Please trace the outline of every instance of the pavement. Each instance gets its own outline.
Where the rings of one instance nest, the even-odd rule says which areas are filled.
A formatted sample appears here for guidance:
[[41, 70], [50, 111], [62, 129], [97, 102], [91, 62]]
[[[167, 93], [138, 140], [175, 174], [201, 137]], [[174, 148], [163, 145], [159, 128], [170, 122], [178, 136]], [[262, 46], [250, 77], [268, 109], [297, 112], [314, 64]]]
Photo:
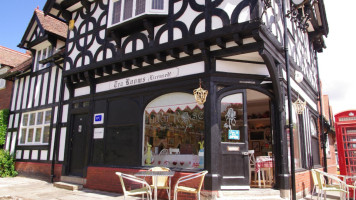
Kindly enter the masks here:
[[[53, 184], [46, 181], [34, 178], [21, 176], [13, 177], [0, 178], [0, 200], [75, 200], [93, 200], [102, 199], [109, 200], [113, 199], [118, 200], [124, 200], [124, 195], [117, 193], [113, 193], [89, 189], [85, 188], [81, 190], [77, 191], [73, 191], [54, 187]], [[337, 192], [327, 192], [327, 200], [331, 200], [340, 199], [340, 194]], [[132, 200], [141, 199], [141, 195], [137, 197], [126, 197], [126, 200]], [[316, 195], [312, 196], [308, 196], [303, 199], [306, 200], [317, 199]]]

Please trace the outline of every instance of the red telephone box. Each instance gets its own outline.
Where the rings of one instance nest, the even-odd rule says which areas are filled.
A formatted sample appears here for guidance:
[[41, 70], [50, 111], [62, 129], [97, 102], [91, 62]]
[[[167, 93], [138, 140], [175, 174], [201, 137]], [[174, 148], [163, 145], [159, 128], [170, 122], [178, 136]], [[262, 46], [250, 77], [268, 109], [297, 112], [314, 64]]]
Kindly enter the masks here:
[[[350, 111], [345, 111], [335, 115], [335, 124], [337, 143], [339, 163], [340, 175], [350, 176], [355, 178], [353, 179], [351, 178], [347, 179], [347, 184], [353, 185], [356, 178], [356, 110], [348, 110]], [[350, 191], [350, 197], [352, 197], [354, 191]]]

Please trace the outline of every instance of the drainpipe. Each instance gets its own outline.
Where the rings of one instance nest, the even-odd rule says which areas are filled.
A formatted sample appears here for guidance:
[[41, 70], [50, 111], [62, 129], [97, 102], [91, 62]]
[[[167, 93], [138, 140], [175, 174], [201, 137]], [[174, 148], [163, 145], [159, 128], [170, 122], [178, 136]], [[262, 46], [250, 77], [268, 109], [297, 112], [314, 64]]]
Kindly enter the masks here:
[[323, 158], [324, 172], [327, 172], [327, 164], [326, 145], [327, 137], [327, 133], [328, 132], [324, 133], [324, 128], [323, 111], [323, 103], [321, 93], [320, 78], [318, 62], [317, 52], [315, 51], [316, 66], [317, 72], [317, 81], [318, 91], [320, 106], [320, 116], [321, 138], [323, 154]]
[[288, 35], [287, 20], [285, 15], [286, 11], [286, 7], [285, 2], [286, 1], [282, 0], [283, 17], [284, 37], [284, 44], [285, 64], [286, 67], [287, 85], [288, 106], [289, 122], [290, 145], [290, 150], [291, 170], [291, 178], [292, 200], [296, 200], [296, 196], [295, 177], [295, 172], [294, 151], [294, 146], [293, 129], [292, 106], [290, 78], [289, 54], [288, 43]]
[[[56, 127], [55, 136], [53, 144], [52, 162], [51, 165], [51, 183], [55, 182], [54, 181], [55, 174], [54, 173], [56, 157], [58, 144], [57, 145], [60, 132], [62, 115], [62, 98], [64, 94], [64, 81], [62, 78], [62, 75], [61, 77], [57, 77], [62, 79], [60, 89], [58, 107], [57, 116]], [[63, 69], [60, 65], [55, 63], [56, 66], [63, 71]]]

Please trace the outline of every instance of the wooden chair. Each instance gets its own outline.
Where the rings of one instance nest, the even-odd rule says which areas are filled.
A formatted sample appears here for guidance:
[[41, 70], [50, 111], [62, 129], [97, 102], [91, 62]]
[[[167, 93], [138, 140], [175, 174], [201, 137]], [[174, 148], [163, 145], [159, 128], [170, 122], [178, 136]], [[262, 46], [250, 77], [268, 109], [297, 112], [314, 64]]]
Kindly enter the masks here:
[[251, 183], [252, 172], [254, 172], [255, 181], [256, 181], [256, 177], [255, 164], [256, 162], [254, 154], [254, 150], [248, 150], [249, 162], [249, 172], [250, 176], [249, 177], [249, 183]]
[[[345, 199], [345, 194], [349, 193], [348, 192], [345, 184], [343, 181], [336, 177], [321, 171], [320, 170], [312, 169], [312, 173], [314, 171], [316, 176], [317, 182], [317, 186], [319, 189], [318, 198], [322, 196], [323, 193], [324, 195], [324, 199], [326, 199], [326, 192], [329, 191], [339, 191], [340, 193], [340, 199]], [[330, 184], [326, 184], [325, 179], [324, 177], [328, 178], [328, 179], [330, 182]]]
[[[205, 175], [209, 172], [206, 170], [200, 172], [192, 174], [179, 178], [175, 186], [174, 191], [174, 200], [177, 200], [178, 194], [178, 192], [192, 193], [197, 195], [198, 199], [199, 200], [200, 200], [200, 194], [201, 188], [203, 184]], [[183, 183], [194, 179], [198, 179], [199, 182], [198, 183], [197, 187], [190, 187], [182, 185], [181, 184]]]
[[[161, 176], [157, 177], [157, 179], [156, 181], [156, 177], [152, 177], [152, 184], [150, 185], [153, 190], [155, 186], [155, 182], [157, 183], [156, 187], [158, 188], [156, 189], [165, 189], [167, 191], [168, 199], [170, 200], [171, 188], [171, 183], [169, 180], [168, 182], [169, 178], [168, 176]], [[152, 167], [154, 168], [150, 168], [149, 171], [170, 171], [170, 169], [169, 168], [161, 167]]]
[[[131, 196], [142, 195], [147, 194], [147, 199], [152, 200], [152, 194], [150, 185], [143, 179], [137, 177], [132, 175], [126, 174], [119, 172], [114, 173], [119, 176], [120, 180], [120, 181], [124, 195], [124, 199], [126, 199], [126, 196]], [[126, 190], [124, 179], [126, 179], [136, 183], [139, 183], [143, 185], [143, 187], [141, 188], [130, 190]]]

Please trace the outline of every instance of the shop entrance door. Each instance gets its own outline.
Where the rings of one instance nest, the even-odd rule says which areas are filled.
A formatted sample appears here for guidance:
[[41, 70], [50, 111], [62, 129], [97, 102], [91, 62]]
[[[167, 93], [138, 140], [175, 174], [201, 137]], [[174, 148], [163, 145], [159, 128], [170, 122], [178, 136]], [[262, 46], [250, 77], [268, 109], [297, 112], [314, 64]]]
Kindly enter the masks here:
[[221, 189], [250, 189], [249, 180], [249, 169], [248, 146], [247, 121], [246, 102], [246, 90], [238, 90], [229, 93], [220, 98], [220, 119], [221, 147], [221, 155], [222, 161], [221, 166], [222, 172]]
[[81, 114], [79, 115], [74, 115], [73, 117], [72, 132], [70, 140], [70, 154], [69, 171], [69, 175], [78, 176], [83, 176], [84, 169], [85, 165], [85, 159], [87, 132], [87, 114]]

